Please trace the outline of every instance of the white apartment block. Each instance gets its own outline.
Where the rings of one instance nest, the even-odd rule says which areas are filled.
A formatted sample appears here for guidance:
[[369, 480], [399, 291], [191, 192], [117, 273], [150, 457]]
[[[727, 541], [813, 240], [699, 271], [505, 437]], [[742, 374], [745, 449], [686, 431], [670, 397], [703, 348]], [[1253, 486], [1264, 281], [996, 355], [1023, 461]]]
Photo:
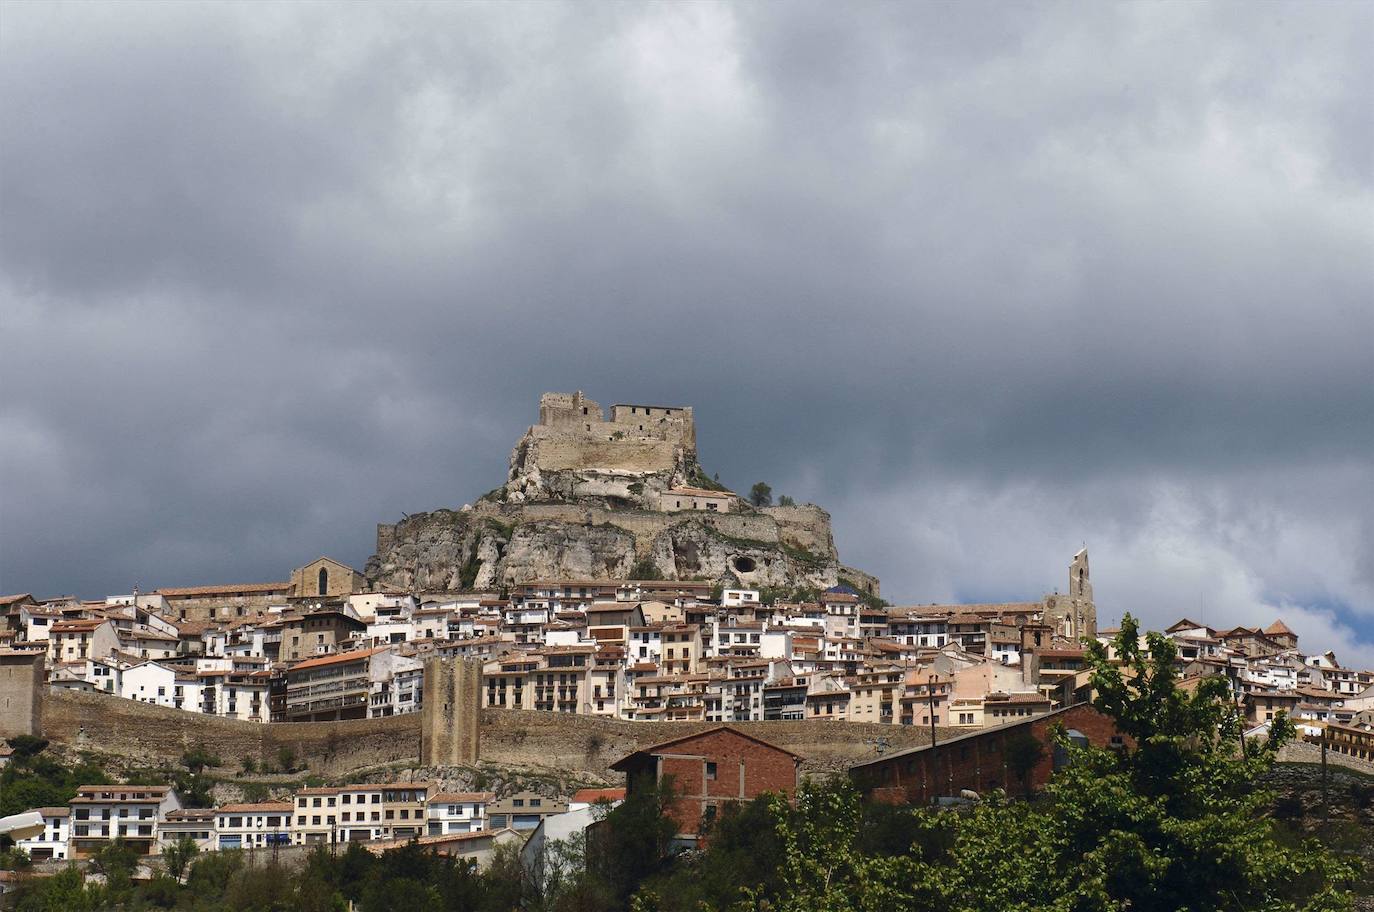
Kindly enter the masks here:
[[458, 793], [441, 792], [429, 797], [426, 808], [426, 834], [430, 836], [477, 832], [487, 829], [487, 805], [496, 798], [492, 792], [480, 792]]

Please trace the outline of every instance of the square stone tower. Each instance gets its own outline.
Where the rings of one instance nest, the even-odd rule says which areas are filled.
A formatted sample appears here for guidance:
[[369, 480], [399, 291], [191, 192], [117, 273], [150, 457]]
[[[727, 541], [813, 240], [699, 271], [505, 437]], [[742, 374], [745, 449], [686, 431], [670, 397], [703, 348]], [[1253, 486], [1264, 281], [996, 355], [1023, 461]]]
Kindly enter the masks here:
[[482, 697], [482, 668], [480, 660], [430, 658], [425, 661], [421, 723], [421, 765], [470, 765], [478, 760], [480, 749], [480, 724]]
[[0, 740], [22, 735], [40, 735], [42, 727], [42, 703], [44, 683], [44, 654], [30, 651], [0, 648]]

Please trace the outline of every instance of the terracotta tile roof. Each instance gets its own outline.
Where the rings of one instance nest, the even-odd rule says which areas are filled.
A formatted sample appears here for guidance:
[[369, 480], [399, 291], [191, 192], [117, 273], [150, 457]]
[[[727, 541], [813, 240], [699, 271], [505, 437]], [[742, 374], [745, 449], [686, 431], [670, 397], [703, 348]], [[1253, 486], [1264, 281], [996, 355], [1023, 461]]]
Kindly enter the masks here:
[[222, 814], [226, 813], [237, 814], [278, 813], [289, 813], [294, 806], [290, 801], [279, 802], [269, 802], [234, 804], [225, 805], [215, 808], [216, 812]]
[[1262, 631], [1268, 635], [1294, 635], [1293, 631], [1279, 618], [1272, 624]]
[[385, 651], [385, 648], [366, 649], [356, 650], [305, 660], [289, 667], [289, 671], [295, 671], [354, 661]]
[[202, 595], [230, 595], [239, 593], [248, 594], [287, 592], [290, 588], [290, 582], [279, 582], [275, 583], [251, 583], [207, 586], [161, 588], [155, 592], [165, 597], [190, 597]]
[[51, 631], [55, 633], [91, 631], [108, 622], [105, 618], [97, 618], [93, 619], [82, 619], [63, 621], [58, 622], [52, 625]]
[[488, 802], [495, 799], [495, 793], [491, 792], [441, 792], [431, 796], [428, 800], [430, 804], [477, 802]]
[[621, 801], [627, 796], [625, 787], [599, 789], [593, 788], [579, 789], [574, 794], [571, 801], [578, 802], [594, 803], [600, 800], [611, 801]]
[[732, 498], [737, 496], [735, 493], [727, 490], [711, 490], [692, 487], [685, 486], [670, 488], [666, 493], [672, 495], [677, 495], [699, 497]]

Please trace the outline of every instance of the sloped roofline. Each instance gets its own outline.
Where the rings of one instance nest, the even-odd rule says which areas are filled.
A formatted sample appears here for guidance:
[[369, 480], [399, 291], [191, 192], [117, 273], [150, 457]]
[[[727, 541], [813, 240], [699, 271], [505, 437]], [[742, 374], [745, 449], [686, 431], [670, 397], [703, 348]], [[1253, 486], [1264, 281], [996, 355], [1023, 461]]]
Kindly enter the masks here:
[[694, 738], [725, 731], [786, 754], [799, 762], [805, 758], [793, 752], [760, 738], [754, 736], [728, 725], [719, 725], [713, 727], [674, 738], [645, 747], [635, 751], [613, 764], [608, 768], [624, 772], [624, 765], [635, 756], [657, 752], [665, 748]]

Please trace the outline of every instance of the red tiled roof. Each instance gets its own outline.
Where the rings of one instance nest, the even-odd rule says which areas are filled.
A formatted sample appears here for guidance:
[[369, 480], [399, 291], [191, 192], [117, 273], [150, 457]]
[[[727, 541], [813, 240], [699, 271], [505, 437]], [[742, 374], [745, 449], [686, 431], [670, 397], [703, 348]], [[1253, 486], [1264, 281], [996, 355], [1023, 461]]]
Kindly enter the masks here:
[[280, 802], [266, 802], [222, 805], [214, 810], [218, 813], [240, 813], [244, 814], [267, 813], [289, 813], [293, 807], [292, 803], [288, 801]]
[[439, 792], [428, 799], [430, 804], [473, 802], [487, 802], [495, 799], [494, 792]]
[[726, 490], [710, 490], [687, 486], [670, 488], [666, 493], [672, 495], [678, 495], [700, 497], [706, 497], [727, 498], [736, 497], [736, 493]]
[[289, 591], [291, 583], [287, 582], [275, 583], [252, 583], [206, 586], [184, 587], [169, 587], [156, 590], [156, 594], [174, 597], [185, 597], [201, 595], [227, 595], [239, 593], [248, 594], [279, 592]]
[[303, 661], [291, 666], [289, 671], [320, 667], [333, 664], [345, 663], [361, 659], [386, 650], [383, 648], [375, 648], [350, 651]]
[[613, 802], [624, 800], [626, 796], [626, 788], [609, 788], [601, 789], [589, 788], [577, 790], [570, 801], [577, 802], [595, 803], [602, 800]]
[[102, 618], [94, 619], [80, 619], [56, 622], [51, 628], [51, 632], [76, 632], [93, 630], [109, 621]]

